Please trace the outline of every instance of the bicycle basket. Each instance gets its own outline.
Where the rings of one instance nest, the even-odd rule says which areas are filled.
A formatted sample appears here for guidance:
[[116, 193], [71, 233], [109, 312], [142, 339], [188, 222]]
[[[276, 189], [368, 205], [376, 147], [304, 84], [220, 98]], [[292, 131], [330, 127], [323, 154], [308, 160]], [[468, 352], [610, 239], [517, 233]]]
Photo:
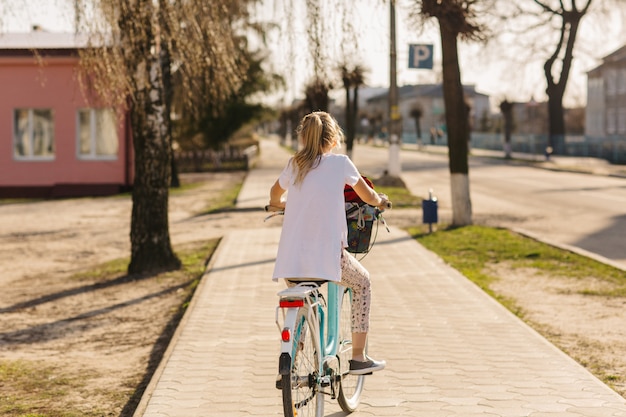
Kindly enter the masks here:
[[345, 203], [348, 233], [348, 246], [347, 251], [353, 253], [367, 253], [370, 248], [370, 243], [373, 225], [377, 217], [378, 213], [376, 208], [366, 204], [362, 205], [352, 203]]

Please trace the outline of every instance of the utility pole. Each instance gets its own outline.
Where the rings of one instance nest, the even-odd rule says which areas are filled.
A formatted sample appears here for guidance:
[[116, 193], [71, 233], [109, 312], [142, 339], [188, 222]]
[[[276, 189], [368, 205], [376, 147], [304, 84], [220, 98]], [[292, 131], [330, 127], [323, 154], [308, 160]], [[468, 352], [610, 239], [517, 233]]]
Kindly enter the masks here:
[[388, 124], [389, 146], [389, 155], [388, 174], [399, 178], [401, 170], [400, 157], [399, 159], [401, 134], [400, 115], [398, 104], [398, 90], [396, 76], [396, 62], [397, 58], [396, 49], [395, 0], [390, 0], [390, 69], [389, 104]]

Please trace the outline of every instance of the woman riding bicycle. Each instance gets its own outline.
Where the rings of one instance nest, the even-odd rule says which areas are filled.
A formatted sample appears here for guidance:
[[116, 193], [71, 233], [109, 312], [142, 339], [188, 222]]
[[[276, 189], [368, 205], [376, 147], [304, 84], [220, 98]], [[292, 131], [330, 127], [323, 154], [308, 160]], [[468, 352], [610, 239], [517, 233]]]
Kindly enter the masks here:
[[[352, 289], [353, 294], [352, 309], [352, 359], [350, 363], [350, 373], [360, 375], [383, 369], [386, 361], [376, 361], [365, 355], [365, 349], [369, 324], [371, 289], [369, 273], [354, 256], [345, 250], [348, 245], [344, 198], [344, 185], [349, 184], [363, 201], [382, 210], [389, 204], [387, 198], [378, 194], [366, 183], [348, 156], [332, 153], [333, 148], [339, 148], [343, 139], [343, 134], [335, 119], [326, 112], [313, 112], [302, 119], [297, 131], [301, 147], [284, 169], [270, 191], [270, 206], [285, 208], [285, 214], [273, 277], [275, 281], [281, 278], [291, 281], [330, 280]], [[287, 191], [289, 195], [285, 201], [283, 197]]]

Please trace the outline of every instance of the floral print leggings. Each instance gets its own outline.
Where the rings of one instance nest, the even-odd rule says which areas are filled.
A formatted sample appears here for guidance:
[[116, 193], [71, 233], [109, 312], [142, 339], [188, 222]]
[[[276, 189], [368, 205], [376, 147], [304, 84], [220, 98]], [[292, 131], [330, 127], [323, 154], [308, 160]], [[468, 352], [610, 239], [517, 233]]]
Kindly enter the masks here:
[[343, 250], [341, 260], [341, 272], [342, 270], [341, 284], [352, 289], [352, 311], [351, 324], [353, 333], [366, 333], [369, 329], [369, 321], [371, 297], [371, 285], [369, 273], [355, 257], [345, 250]]
[[[341, 271], [342, 275], [340, 284], [351, 289], [352, 294], [351, 328], [353, 333], [367, 333], [369, 329], [370, 301], [371, 299], [371, 285], [369, 273], [357, 259], [344, 249], [341, 258]], [[294, 286], [298, 280], [294, 280], [287, 279], [286, 284], [290, 287]]]

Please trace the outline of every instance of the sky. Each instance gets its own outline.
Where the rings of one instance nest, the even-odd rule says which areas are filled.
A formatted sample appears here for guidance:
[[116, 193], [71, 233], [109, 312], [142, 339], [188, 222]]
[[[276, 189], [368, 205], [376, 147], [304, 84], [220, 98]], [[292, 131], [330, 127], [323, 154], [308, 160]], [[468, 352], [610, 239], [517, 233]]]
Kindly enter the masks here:
[[[338, 63], [344, 55], [349, 61], [358, 63], [368, 69], [366, 83], [374, 87], [387, 87], [389, 83], [389, 6], [386, 0], [359, 0], [361, 7], [344, 10], [338, 6], [347, 3], [341, 0], [320, 0], [320, 12], [326, 17], [322, 28], [325, 50], [328, 57], [326, 71], [329, 77], [336, 76]], [[550, 49], [534, 55], [515, 50], [516, 39], [512, 38], [508, 48], [496, 50], [473, 44], [459, 44], [460, 63], [463, 83], [475, 86], [478, 92], [490, 95], [493, 106], [505, 98], [512, 101], [545, 100], [545, 78], [543, 74], [543, 63]], [[292, 99], [302, 96], [302, 86], [312, 75], [311, 56], [307, 48], [297, 47], [307, 40], [306, 30], [310, 28], [305, 17], [304, 0], [264, 0], [255, 10], [259, 19], [274, 22], [281, 28], [269, 33], [268, 47], [272, 50], [272, 68], [286, 77], [288, 91], [276, 99], [280, 104], [288, 104]], [[396, 16], [397, 76], [398, 85], [439, 82], [441, 67], [441, 51], [437, 26], [433, 24], [424, 28], [417, 28], [408, 19], [407, 7], [411, 0], [397, 0]], [[584, 18], [577, 41], [578, 49], [568, 84], [565, 106], [584, 105], [586, 101], [586, 73], [601, 63], [601, 59], [626, 43], [626, 29], [618, 13], [601, 21]], [[74, 31], [72, 2], [67, 0], [31, 0], [24, 2], [0, 0], [1, 32], [27, 32], [35, 23], [50, 31]], [[408, 68], [409, 44], [432, 44], [434, 49], [434, 66], [433, 70]], [[347, 35], [346, 25], [350, 25], [357, 38]], [[524, 63], [517, 62], [514, 56], [526, 56]], [[287, 11], [286, 4], [295, 6]]]
[[[546, 100], [546, 81], [542, 66], [554, 49], [554, 45], [537, 45], [544, 49], [531, 54], [529, 50], [519, 50], [520, 39], [513, 37], [503, 37], [504, 41], [498, 45], [485, 46], [477, 44], [459, 43], [459, 54], [463, 84], [475, 85], [478, 92], [490, 95], [493, 108], [505, 98], [511, 101]], [[408, 6], [415, 1], [407, 0], [397, 0], [396, 15], [397, 79], [398, 85], [440, 82], [441, 78], [441, 51], [438, 27], [435, 22], [419, 29], [408, 17]], [[574, 60], [568, 83], [565, 100], [566, 106], [584, 105], [586, 101], [586, 73], [601, 63], [601, 59], [626, 43], [626, 28], [623, 22], [623, 14], [614, 13], [599, 18], [585, 16], [578, 34]], [[359, 37], [359, 61], [370, 69], [368, 80], [371, 86], [389, 86], [389, 2], [381, 0], [357, 0], [360, 7], [347, 13]], [[273, 39], [281, 45], [278, 55], [283, 54], [283, 66], [296, 67], [288, 72], [293, 85], [300, 85], [311, 75], [304, 63], [312, 60], [306, 48], [297, 48], [295, 57], [286, 52], [289, 48], [284, 33], [281, 38]], [[434, 69], [430, 70], [408, 68], [409, 44], [432, 44], [434, 48]], [[284, 3], [293, 3], [299, 0], [266, 0], [264, 13], [272, 16], [275, 21], [284, 23], [290, 20], [284, 12]], [[326, 36], [331, 54], [342, 56], [336, 45], [346, 44], [348, 40], [339, 36]], [[294, 18], [296, 32], [298, 27], [306, 28], [308, 23], [304, 17], [305, 12], [301, 9]], [[542, 38], [535, 29], [524, 34], [538, 44]], [[340, 9], [326, 13], [331, 17], [336, 12], [338, 20], [345, 19]], [[323, 0], [337, 9], [337, 3], [341, 4], [342, 0]], [[605, 0], [594, 0], [598, 4]], [[499, 0], [505, 2], [513, 0]]]

